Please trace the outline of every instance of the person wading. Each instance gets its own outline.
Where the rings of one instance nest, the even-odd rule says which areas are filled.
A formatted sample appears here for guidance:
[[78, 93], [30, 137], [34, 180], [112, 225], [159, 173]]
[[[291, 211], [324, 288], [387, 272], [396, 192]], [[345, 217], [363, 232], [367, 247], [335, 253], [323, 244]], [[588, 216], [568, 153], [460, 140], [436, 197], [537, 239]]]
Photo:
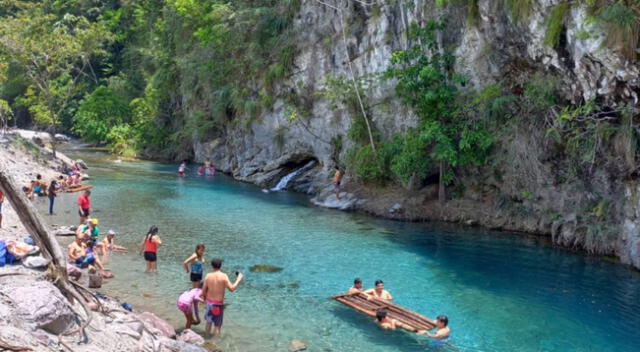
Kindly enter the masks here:
[[205, 318], [207, 322], [205, 330], [207, 334], [211, 335], [211, 325], [215, 325], [214, 336], [220, 336], [223, 320], [224, 298], [227, 289], [232, 292], [236, 290], [243, 278], [243, 273], [236, 272], [236, 281], [232, 284], [229, 279], [228, 275], [221, 271], [222, 259], [215, 258], [211, 262], [213, 272], [206, 275], [203, 288], [202, 297], [206, 304]]
[[91, 202], [90, 198], [91, 192], [92, 191], [86, 190], [80, 196], [77, 201], [78, 206], [79, 210], [80, 220], [80, 225], [81, 225], [85, 224], [87, 219], [90, 215], [91, 209]]
[[141, 243], [140, 255], [144, 255], [144, 258], [146, 262], [146, 272], [157, 272], [157, 252], [158, 246], [162, 246], [162, 242], [158, 233], [158, 229], [154, 224], [149, 230], [145, 237]]

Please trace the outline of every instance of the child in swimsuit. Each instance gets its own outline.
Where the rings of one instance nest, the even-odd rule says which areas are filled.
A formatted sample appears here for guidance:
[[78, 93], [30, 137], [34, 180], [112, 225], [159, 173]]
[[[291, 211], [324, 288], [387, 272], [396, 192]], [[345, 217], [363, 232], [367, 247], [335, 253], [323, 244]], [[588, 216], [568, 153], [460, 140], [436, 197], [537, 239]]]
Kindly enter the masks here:
[[180, 165], [178, 169], [178, 172], [179, 176], [183, 177], [187, 174], [185, 174], [187, 168], [186, 163], [184, 160]]
[[199, 288], [193, 288], [186, 291], [180, 295], [178, 299], [177, 304], [178, 309], [184, 313], [186, 320], [185, 328], [190, 329], [191, 325], [198, 325], [200, 321], [198, 310], [198, 302], [203, 302], [202, 296], [202, 290]]
[[204, 260], [205, 244], [198, 244], [195, 249], [195, 252], [188, 258], [183, 262], [183, 266], [186, 272], [190, 274], [190, 279], [193, 288], [199, 288], [201, 284], [203, 273]]

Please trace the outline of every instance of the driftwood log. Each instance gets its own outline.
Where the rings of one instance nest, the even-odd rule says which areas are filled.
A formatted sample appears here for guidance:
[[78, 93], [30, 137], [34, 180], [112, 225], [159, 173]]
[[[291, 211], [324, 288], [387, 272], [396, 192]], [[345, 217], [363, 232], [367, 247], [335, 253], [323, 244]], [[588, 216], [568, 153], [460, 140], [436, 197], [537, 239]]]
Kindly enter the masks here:
[[349, 307], [353, 308], [359, 312], [372, 317], [376, 317], [376, 311], [380, 309], [386, 309], [388, 317], [396, 320], [400, 323], [399, 326], [404, 329], [409, 331], [416, 332], [420, 330], [432, 330], [435, 326], [435, 321], [391, 302], [368, 296], [363, 293], [357, 293], [353, 294], [345, 294], [333, 296], [333, 299]]
[[50, 260], [49, 268], [49, 274], [54, 283], [67, 298], [71, 301], [75, 300], [81, 304], [86, 314], [86, 318], [83, 324], [77, 329], [65, 332], [64, 335], [68, 335], [83, 331], [90, 322], [92, 318], [92, 314], [86, 302], [76, 288], [71, 285], [67, 275], [66, 264], [66, 257], [55, 237], [47, 228], [42, 221], [35, 208], [16, 184], [12, 176], [8, 174], [5, 170], [0, 169], [0, 186], [4, 191], [6, 197], [13, 207], [22, 223], [31, 236], [45, 258]]

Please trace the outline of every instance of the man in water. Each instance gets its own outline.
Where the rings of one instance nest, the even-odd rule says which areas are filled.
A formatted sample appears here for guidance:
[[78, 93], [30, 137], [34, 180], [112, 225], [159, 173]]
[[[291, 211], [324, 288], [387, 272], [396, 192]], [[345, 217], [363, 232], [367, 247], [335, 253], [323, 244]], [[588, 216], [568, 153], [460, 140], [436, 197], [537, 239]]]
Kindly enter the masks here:
[[340, 186], [343, 175], [343, 173], [338, 166], [335, 166], [335, 171], [333, 179], [334, 189], [334, 193], [336, 194], [336, 198], [340, 201]]
[[450, 329], [448, 326], [448, 317], [445, 315], [439, 315], [436, 319], [435, 324], [438, 329], [433, 335], [426, 330], [421, 330], [416, 333], [419, 335], [426, 335], [436, 340], [441, 345], [448, 343], [448, 339], [450, 335]]
[[362, 286], [362, 282], [360, 278], [355, 278], [354, 280], [354, 284], [347, 292], [347, 294], [353, 294], [363, 292]]
[[365, 291], [364, 293], [373, 297], [384, 300], [392, 300], [393, 298], [391, 294], [388, 291], [384, 289], [384, 282], [381, 280], [376, 280], [375, 283], [375, 288], [370, 289]]
[[85, 190], [80, 196], [77, 201], [79, 209], [80, 221], [80, 225], [86, 224], [85, 223], [90, 214], [91, 210], [91, 202], [90, 197], [91, 193], [89, 190]]
[[220, 336], [220, 332], [223, 321], [224, 297], [227, 289], [232, 292], [236, 290], [243, 278], [243, 273], [236, 272], [236, 281], [232, 284], [229, 279], [228, 275], [221, 271], [222, 259], [215, 258], [211, 262], [213, 272], [206, 275], [204, 282], [204, 286], [202, 290], [202, 297], [206, 304], [205, 318], [207, 322], [205, 330], [209, 336], [211, 333], [211, 325], [215, 325], [214, 336]]

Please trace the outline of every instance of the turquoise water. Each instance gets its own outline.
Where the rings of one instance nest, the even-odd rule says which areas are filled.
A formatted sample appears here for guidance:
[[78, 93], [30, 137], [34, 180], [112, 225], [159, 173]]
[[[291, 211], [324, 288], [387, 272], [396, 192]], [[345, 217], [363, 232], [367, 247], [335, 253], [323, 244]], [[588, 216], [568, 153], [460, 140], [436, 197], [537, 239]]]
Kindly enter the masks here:
[[[624, 266], [553, 248], [539, 238], [448, 226], [392, 222], [361, 215], [310, 207], [307, 197], [286, 192], [266, 194], [254, 186], [236, 182], [221, 174], [211, 178], [176, 178], [174, 166], [148, 162], [114, 163], [101, 154], [82, 154], [91, 166], [95, 215], [100, 218], [103, 231], [112, 228], [123, 234], [118, 237], [120, 244], [136, 249], [148, 226], [157, 224], [165, 245], [159, 250], [159, 275], [144, 274], [144, 262], [137, 252], [114, 255], [108, 265], [116, 276], [104, 289], [142, 309], [152, 309], [177, 326], [183, 325], [183, 317], [175, 306], [176, 297], [189, 286], [188, 276], [182, 271], [181, 263], [201, 241], [207, 245], [206, 258], [224, 257], [226, 272], [243, 271], [247, 278], [235, 293], [228, 294], [223, 337], [215, 342], [226, 351], [284, 351], [292, 338], [308, 341], [309, 351], [414, 351], [435, 350], [426, 339], [401, 331], [381, 331], [367, 318], [331, 300], [329, 296], [346, 291], [355, 276], [361, 277], [368, 288], [380, 277], [395, 297], [395, 302], [430, 317], [442, 314], [449, 315], [453, 346], [439, 350], [462, 351], [633, 351], [640, 345], [640, 274]], [[76, 222], [74, 195], [63, 195], [58, 201], [53, 223]], [[284, 267], [280, 273], [251, 273], [248, 268], [255, 264], [269, 264]], [[37, 206], [44, 211], [47, 202], [40, 198]], [[194, 329], [202, 332], [202, 324]]]

